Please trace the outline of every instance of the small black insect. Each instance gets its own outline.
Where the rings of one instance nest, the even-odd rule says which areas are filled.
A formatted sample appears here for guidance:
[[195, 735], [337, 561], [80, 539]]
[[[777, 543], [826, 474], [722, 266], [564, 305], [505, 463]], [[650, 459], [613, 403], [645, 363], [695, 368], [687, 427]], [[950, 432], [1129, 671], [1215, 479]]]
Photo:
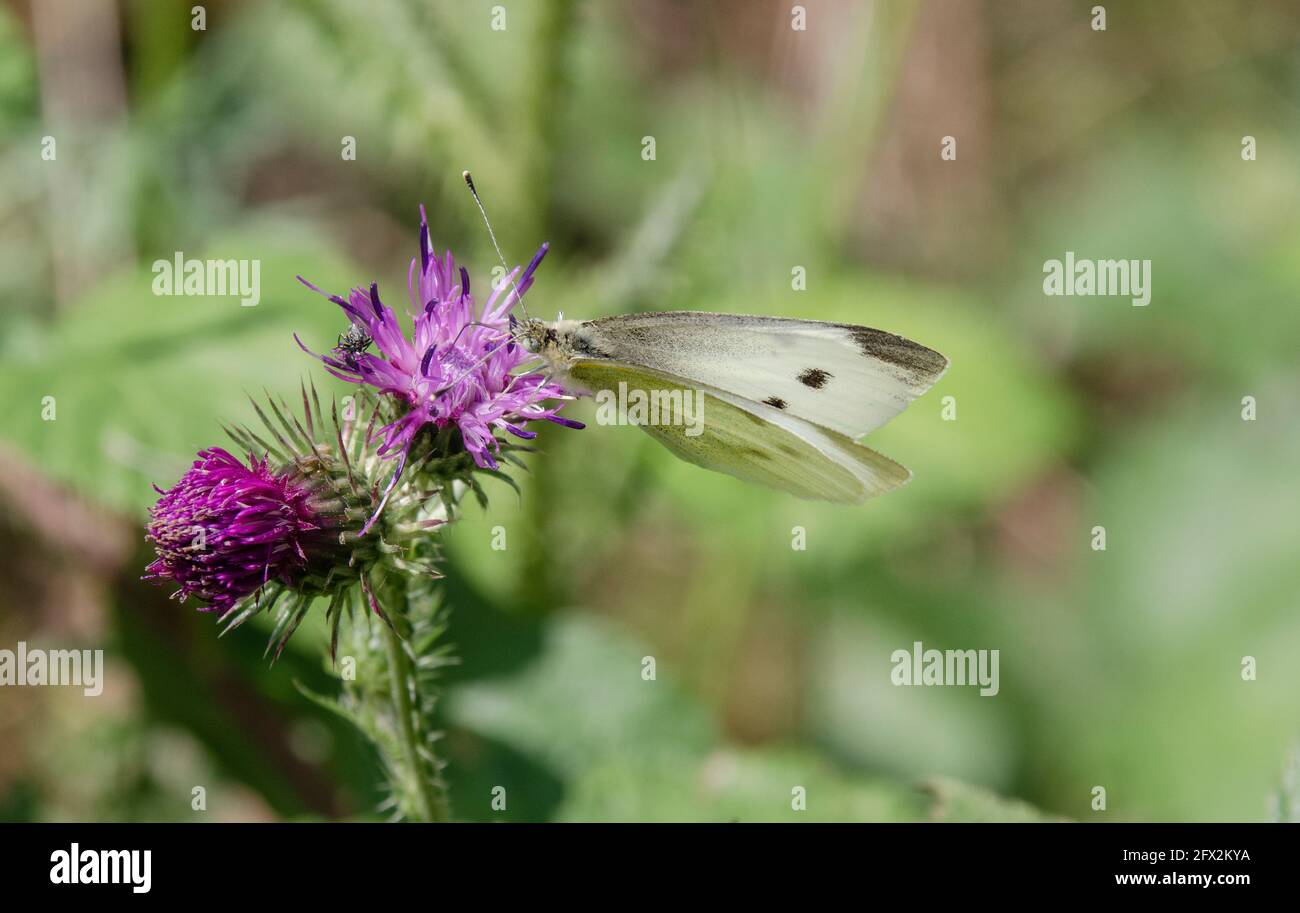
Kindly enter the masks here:
[[353, 369], [357, 368], [356, 357], [365, 352], [372, 343], [372, 339], [360, 325], [352, 324], [344, 335], [338, 336], [338, 344], [333, 351], [342, 355], [345, 363], [348, 367]]
[[766, 404], [780, 410], [784, 410], [788, 406], [786, 402], [778, 397], [773, 396], [762, 401]]

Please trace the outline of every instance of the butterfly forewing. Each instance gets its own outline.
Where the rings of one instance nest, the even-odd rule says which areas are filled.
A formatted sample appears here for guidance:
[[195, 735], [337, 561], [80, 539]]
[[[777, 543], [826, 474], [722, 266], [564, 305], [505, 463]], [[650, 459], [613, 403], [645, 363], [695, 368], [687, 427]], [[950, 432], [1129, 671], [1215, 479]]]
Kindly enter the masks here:
[[617, 316], [582, 323], [579, 337], [593, 357], [642, 367], [693, 384], [709, 386], [855, 439], [890, 420], [941, 377], [949, 362], [941, 354], [902, 337], [865, 327], [805, 320], [695, 312], [666, 312]]

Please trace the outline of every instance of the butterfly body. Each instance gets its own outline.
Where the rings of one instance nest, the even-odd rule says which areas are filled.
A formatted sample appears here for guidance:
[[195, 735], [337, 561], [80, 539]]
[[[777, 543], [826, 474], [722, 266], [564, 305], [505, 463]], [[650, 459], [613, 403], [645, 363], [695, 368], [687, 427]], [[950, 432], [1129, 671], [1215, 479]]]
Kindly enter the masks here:
[[630, 388], [663, 394], [698, 391], [704, 396], [704, 433], [686, 434], [683, 428], [664, 425], [642, 426], [680, 457], [701, 466], [809, 498], [854, 503], [901, 485], [911, 476], [906, 469], [855, 441], [889, 420], [940, 378], [949, 364], [944, 355], [899, 336], [863, 326], [781, 318], [696, 312], [662, 312], [616, 316], [589, 321], [525, 321], [520, 338], [525, 347], [545, 360], [556, 380], [578, 394]]

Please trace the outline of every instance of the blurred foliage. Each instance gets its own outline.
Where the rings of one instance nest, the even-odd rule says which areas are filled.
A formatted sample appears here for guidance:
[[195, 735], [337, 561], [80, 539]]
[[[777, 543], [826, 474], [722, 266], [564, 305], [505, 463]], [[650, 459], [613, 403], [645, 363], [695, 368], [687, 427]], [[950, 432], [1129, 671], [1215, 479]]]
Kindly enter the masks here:
[[[90, 293], [72, 318], [59, 321], [8, 357], [0, 370], [6, 388], [23, 393], [6, 403], [4, 419], [15, 439], [25, 442], [33, 458], [51, 475], [113, 506], [140, 516], [156, 499], [150, 483], [165, 483], [189, 466], [187, 456], [221, 438], [218, 422], [246, 422], [256, 416], [246, 397], [268, 389], [283, 397], [298, 396], [298, 382], [309, 375], [307, 357], [293, 358], [295, 331], [318, 350], [331, 346], [338, 331], [337, 310], [302, 287], [293, 277], [298, 270], [318, 281], [346, 288], [345, 271], [316, 251], [328, 246], [320, 238], [294, 237], [293, 226], [273, 225], [213, 242], [222, 259], [255, 255], [261, 262], [261, 303], [241, 310], [236, 299], [199, 296], [181, 298], [185, 306], [170, 307], [172, 299], [155, 297], [151, 290], [154, 274], [145, 270], [119, 274]], [[49, 395], [55, 397], [57, 420], [46, 421], [23, 403]], [[327, 391], [336, 386], [328, 375], [310, 378]], [[186, 255], [203, 260], [204, 251]]]
[[[137, 536], [156, 484], [167, 485], [263, 388], [292, 400], [303, 377], [343, 394], [291, 340], [327, 348], [341, 328], [336, 311], [293, 280], [298, 273], [333, 291], [371, 281], [400, 294], [421, 201], [428, 206], [436, 245], [454, 248], [482, 288], [496, 259], [459, 176], [471, 167], [509, 257], [553, 242], [529, 309], [578, 317], [673, 308], [801, 316], [882, 326], [944, 351], [954, 365], [938, 386], [869, 442], [915, 471], [910, 486], [857, 510], [799, 502], [676, 462], [645, 436], [624, 427], [544, 434], [521, 498], [502, 485], [446, 534], [451, 634], [463, 663], [449, 673], [444, 715], [455, 812], [471, 820], [1262, 820], [1296, 735], [1300, 528], [1293, 521], [1299, 437], [1300, 225], [1293, 205], [1300, 168], [1300, 14], [1287, 2], [1112, 6], [1107, 33], [1087, 29], [1090, 3], [808, 3], [808, 32], [794, 32], [781, 4], [511, 2], [505, 31], [491, 29], [494, 2], [210, 3], [207, 31], [189, 29], [190, 4], [122, 3], [119, 34], [92, 34], [84, 57], [39, 40], [31, 4], [0, 4], [0, 444], [15, 459], [133, 531], [126, 557], [109, 569], [32, 533], [42, 524], [6, 507], [2, 541], [47, 550], [49, 575], [31, 574], [11, 556], [0, 595], [0, 640], [105, 645], [120, 692], [110, 700], [0, 693], [0, 735], [15, 749], [0, 766], [0, 819], [372, 818], [378, 797], [377, 761], [356, 734], [296, 691], [333, 689], [318, 612], [269, 668], [255, 623], [218, 642], [210, 620], [133, 581], [145, 559]], [[889, 686], [890, 653], [917, 640], [938, 648], [999, 648], [1001, 692]], [[1042, 295], [1042, 263], [1065, 254], [1152, 260], [1153, 303]], [[153, 296], [151, 264], [185, 256], [260, 259], [261, 299]], [[122, 83], [124, 110], [81, 113], [51, 72]], [[68, 3], [49, 2], [41, 27], [75, 24]], [[209, 785], [208, 813], [190, 809], [194, 784]], [[958, 160], [940, 161], [938, 142], [957, 134]], [[1108, 529], [1107, 551], [1089, 548], [1093, 525]], [[1258, 161], [1241, 160], [1244, 134], [1258, 139]], [[58, 160], [41, 160], [44, 135], [58, 137]], [[1240, 419], [1245, 395], [1257, 398], [1258, 421]], [[56, 397], [57, 421], [41, 420], [42, 397]], [[794, 526], [807, 530], [807, 551], [790, 548]], [[807, 290], [792, 290], [792, 267], [806, 268]], [[69, 612], [62, 576], [81, 581]], [[1096, 785], [1108, 790], [1104, 813], [1090, 807]], [[1258, 680], [1242, 680], [1244, 656], [1258, 662]], [[794, 787], [806, 789], [807, 811], [791, 810]]]

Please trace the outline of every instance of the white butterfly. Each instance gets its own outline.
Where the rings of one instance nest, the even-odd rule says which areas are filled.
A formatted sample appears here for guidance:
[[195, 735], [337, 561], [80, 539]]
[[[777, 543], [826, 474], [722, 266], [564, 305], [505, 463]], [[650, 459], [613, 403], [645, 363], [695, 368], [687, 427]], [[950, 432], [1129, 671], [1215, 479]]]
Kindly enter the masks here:
[[949, 367], [945, 356], [897, 335], [861, 326], [793, 319], [694, 312], [660, 312], [617, 316], [588, 321], [525, 319], [518, 335], [525, 348], [546, 360], [556, 380], [576, 393], [630, 389], [703, 393], [703, 431], [692, 436], [683, 423], [640, 425], [678, 456], [700, 466], [813, 499], [855, 504], [904, 484], [912, 474], [904, 467], [855, 441], [885, 423], [935, 383]]

